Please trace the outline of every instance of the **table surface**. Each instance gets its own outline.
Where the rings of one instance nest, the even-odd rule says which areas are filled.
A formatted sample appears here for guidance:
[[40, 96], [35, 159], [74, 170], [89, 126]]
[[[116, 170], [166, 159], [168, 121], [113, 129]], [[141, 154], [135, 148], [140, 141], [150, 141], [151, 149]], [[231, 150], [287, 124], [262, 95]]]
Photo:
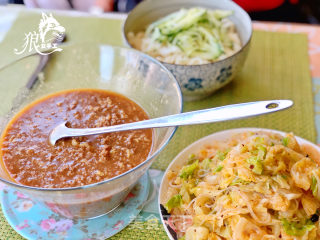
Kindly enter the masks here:
[[[320, 25], [301, 24], [293, 23], [275, 22], [271, 22], [253, 21], [253, 27], [255, 30], [259, 30], [275, 32], [300, 33], [304, 33], [308, 35], [309, 46], [310, 68], [312, 77], [320, 78]], [[25, 8], [18, 5], [10, 5], [8, 6], [0, 6], [0, 44], [3, 39], [13, 23], [20, 11], [25, 10]], [[79, 17], [92, 17], [92, 15], [87, 13], [83, 12], [64, 10], [57, 10], [56, 13], [63, 15]], [[122, 13], [104, 13], [96, 16], [100, 18], [117, 19], [121, 19], [125, 20], [127, 15]], [[42, 12], [44, 10], [36, 9], [30, 9], [30, 11], [38, 12]]]
[[[289, 23], [267, 22], [254, 22], [252, 27], [256, 30], [273, 31], [279, 32], [298, 33], [304, 33], [308, 35], [309, 49], [310, 70], [313, 82], [314, 103], [315, 117], [315, 121], [318, 135], [317, 142], [320, 143], [320, 139], [319, 135], [320, 131], [320, 26], [313, 25], [297, 24]], [[19, 6], [5, 6], [7, 7], [0, 6], [0, 44], [3, 39], [21, 10], [26, 8]], [[73, 11], [55, 11], [55, 13], [69, 16], [84, 17], [91, 17], [93, 16], [86, 13], [82, 13]], [[127, 16], [124, 14], [107, 13], [97, 16], [101, 18], [116, 19], [120, 19], [124, 20]], [[151, 213], [157, 207], [151, 205], [155, 203], [152, 203], [147, 207]], [[151, 170], [153, 175], [158, 174], [163, 174], [159, 171], [155, 170]], [[41, 12], [41, 10], [31, 10], [34, 11]], [[146, 212], [146, 209], [142, 210]]]
[[[307, 34], [308, 38], [308, 45], [309, 51], [308, 51], [310, 66], [310, 71], [313, 82], [314, 105], [315, 117], [315, 123], [317, 131], [317, 143], [320, 143], [320, 25], [300, 24], [295, 23], [273, 22], [269, 22], [253, 21], [253, 30], [259, 30], [275, 32], [300, 33]], [[0, 43], [4, 38], [9, 30], [12, 24], [15, 20], [20, 12], [26, 9], [23, 5], [9, 5], [5, 6], [0, 6]], [[92, 17], [93, 15], [83, 12], [74, 11], [66, 10], [55, 10], [54, 12], [55, 14], [78, 17]], [[99, 18], [116, 19], [125, 20], [127, 15], [122, 13], [105, 13], [94, 16]], [[31, 11], [40, 13], [44, 10], [38, 9], [28, 9]]]

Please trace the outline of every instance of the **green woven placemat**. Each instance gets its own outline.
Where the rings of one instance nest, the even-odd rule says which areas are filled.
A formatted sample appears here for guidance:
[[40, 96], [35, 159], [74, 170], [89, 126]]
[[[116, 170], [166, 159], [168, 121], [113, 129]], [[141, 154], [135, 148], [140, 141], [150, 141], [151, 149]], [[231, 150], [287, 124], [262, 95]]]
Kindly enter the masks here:
[[[119, 46], [123, 45], [122, 35], [121, 31], [122, 27], [122, 21], [115, 19], [96, 18], [90, 17], [68, 17], [54, 14], [54, 16], [57, 20], [67, 31], [66, 42], [70, 43], [87, 42], [93, 42], [102, 43]], [[26, 34], [32, 31], [38, 32], [38, 27], [41, 16], [38, 14], [26, 12], [22, 12], [18, 17], [3, 41], [0, 45], [0, 68], [5, 65], [30, 53], [26, 52], [24, 54], [18, 55], [14, 54], [14, 48], [22, 49], [23, 40]]]
[[[243, 70], [234, 80], [231, 84], [220, 90], [213, 96], [202, 101], [185, 103], [183, 111], [187, 111], [242, 102], [259, 100], [289, 98], [295, 100], [295, 105], [292, 109], [279, 113], [242, 120], [188, 127], [180, 127], [171, 142], [154, 163], [153, 167], [164, 170], [177, 153], [194, 141], [204, 136], [220, 130], [239, 127], [261, 127], [277, 129], [285, 131], [291, 131], [300, 136], [315, 142], [315, 132], [312, 89], [307, 50], [307, 36], [300, 34], [272, 33], [267, 32], [254, 32], [250, 52]], [[55, 15], [56, 19], [67, 29], [69, 42], [98, 42], [116, 45], [122, 45], [121, 20], [115, 20], [91, 18], [75, 18]], [[7, 56], [0, 58], [0, 67], [17, 58], [13, 53], [13, 48], [20, 46], [25, 32], [33, 31], [38, 24], [40, 16], [35, 14], [24, 13], [19, 16], [4, 40], [0, 45], [0, 56]], [[166, 235], [161, 225], [151, 225], [147, 223], [142, 223], [143, 227], [136, 228], [132, 224], [111, 239], [166, 239]], [[1, 212], [0, 215], [0, 239], [22, 239], [7, 223]]]
[[[131, 239], [138, 240], [166, 240], [168, 239], [167, 235], [164, 230], [162, 224], [153, 222], [144, 222], [140, 222], [131, 224], [123, 230], [109, 239], [112, 240], [127, 240]], [[8, 223], [0, 210], [0, 240], [23, 240], [24, 238], [14, 231]]]
[[307, 36], [303, 34], [295, 34], [255, 31], [252, 39], [250, 52], [242, 72], [228, 85], [214, 94], [213, 96], [202, 101], [185, 103], [184, 107], [184, 111], [188, 111], [237, 103], [250, 101], [274, 99], [290, 99], [294, 100], [294, 107], [289, 110], [272, 114], [241, 120], [194, 126], [180, 127], [177, 131], [171, 142], [161, 154], [157, 162], [153, 166], [160, 169], [165, 169], [170, 162], [180, 151], [191, 143], [200, 138], [214, 132], [230, 128], [249, 127], [258, 127], [274, 129], [290, 132], [314, 142], [316, 138], [313, 103], [312, 84], [309, 68], [307, 41]]

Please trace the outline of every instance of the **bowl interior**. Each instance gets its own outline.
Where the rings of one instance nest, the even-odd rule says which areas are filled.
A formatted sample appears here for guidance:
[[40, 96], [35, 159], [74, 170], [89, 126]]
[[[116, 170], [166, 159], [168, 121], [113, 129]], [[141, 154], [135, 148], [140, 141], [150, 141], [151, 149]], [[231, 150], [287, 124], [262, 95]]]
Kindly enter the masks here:
[[131, 11], [126, 20], [124, 26], [124, 34], [126, 41], [128, 32], [134, 32], [134, 33], [145, 30], [146, 26], [162, 17], [179, 10], [183, 8], [202, 7], [212, 9], [233, 10], [233, 15], [229, 17], [231, 21], [235, 24], [241, 39], [243, 46], [247, 44], [251, 38], [252, 30], [251, 20], [249, 16], [243, 9], [233, 2], [228, 0], [181, 0], [159, 1], [142, 1], [138, 6]]
[[[104, 89], [119, 93], [126, 96], [136, 102], [146, 111], [150, 118], [154, 118], [167, 115], [180, 113], [182, 109], [182, 98], [179, 86], [172, 74], [157, 61], [137, 51], [130, 49], [88, 43], [84, 44], [62, 45], [63, 51], [51, 54], [50, 59], [43, 73], [39, 75], [39, 79], [32, 89], [27, 89], [25, 85], [39, 61], [39, 56], [31, 56], [12, 64], [0, 72], [0, 81], [1, 85], [0, 93], [0, 135], [11, 117], [28, 104], [41, 97], [59, 91], [78, 88], [89, 88]], [[77, 188], [47, 190], [38, 188], [26, 187], [13, 183], [1, 163], [0, 174], [1, 180], [18, 189], [43, 200], [50, 200], [54, 198], [55, 202], [66, 202], [92, 201], [106, 197], [128, 189], [133, 184], [138, 180], [147, 169], [158, 152], [167, 144], [174, 132], [175, 128], [154, 129], [153, 147], [147, 160], [128, 172], [114, 178], [98, 183]], [[88, 193], [82, 197], [74, 198], [74, 194], [84, 193]]]
[[[165, 204], [168, 200], [167, 191], [169, 187], [169, 182], [166, 176], [169, 170], [173, 170], [177, 171], [188, 162], [188, 157], [193, 153], [199, 153], [204, 146], [208, 145], [212, 145], [213, 142], [223, 142], [227, 141], [235, 135], [240, 134], [246, 132], [265, 132], [279, 134], [285, 136], [286, 133], [280, 131], [268, 129], [258, 128], [239, 128], [237, 129], [233, 129], [217, 132], [200, 139], [190, 145], [183, 150], [176, 156], [168, 167], [165, 173], [160, 186], [159, 195], [159, 204]], [[320, 147], [300, 137], [296, 136], [298, 142], [304, 151], [308, 153], [312, 158], [320, 164]], [[164, 217], [161, 213], [161, 208], [160, 211], [160, 216], [165, 229], [170, 239], [174, 239], [165, 222]]]

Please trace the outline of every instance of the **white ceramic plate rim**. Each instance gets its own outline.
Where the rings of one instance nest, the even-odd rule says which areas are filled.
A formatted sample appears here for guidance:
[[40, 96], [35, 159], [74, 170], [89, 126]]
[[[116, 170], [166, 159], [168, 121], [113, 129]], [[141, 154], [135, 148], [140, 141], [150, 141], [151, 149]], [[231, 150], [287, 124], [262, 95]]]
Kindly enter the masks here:
[[[166, 180], [165, 176], [166, 176], [169, 170], [175, 167], [176, 163], [182, 161], [181, 159], [187, 159], [189, 154], [198, 152], [203, 146], [208, 144], [215, 140], [221, 139], [222, 141], [228, 139], [236, 134], [247, 132], [266, 132], [278, 134], [283, 136], [287, 133], [282, 131], [277, 130], [261, 128], [236, 128], [227, 130], [219, 131], [204, 137], [194, 142], [181, 151], [172, 161], [167, 168], [164, 174], [159, 188], [158, 207], [160, 215], [161, 221], [168, 236], [170, 240], [174, 240], [165, 223], [161, 212], [160, 205], [162, 197], [164, 183]], [[313, 143], [300, 137], [295, 136], [299, 144], [306, 144], [317, 150], [320, 155], [320, 147]]]

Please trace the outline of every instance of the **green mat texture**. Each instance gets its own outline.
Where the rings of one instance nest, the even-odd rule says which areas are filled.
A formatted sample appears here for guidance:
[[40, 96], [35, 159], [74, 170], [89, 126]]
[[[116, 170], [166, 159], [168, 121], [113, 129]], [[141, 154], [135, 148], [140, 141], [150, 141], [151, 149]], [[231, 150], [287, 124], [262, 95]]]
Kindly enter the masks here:
[[294, 107], [288, 110], [271, 114], [240, 120], [194, 126], [180, 127], [168, 146], [161, 154], [157, 162], [154, 163], [153, 167], [164, 170], [171, 161], [173, 156], [175, 156], [184, 148], [196, 140], [211, 133], [218, 131], [232, 128], [247, 127], [258, 127], [281, 130], [288, 132], [292, 132], [297, 135], [312, 141], [316, 141], [316, 135], [314, 119], [312, 84], [309, 68], [307, 41], [307, 36], [302, 34], [297, 34], [279, 33], [256, 31], [253, 35], [250, 52], [243, 69], [232, 82], [222, 89], [218, 91], [212, 96], [201, 101], [193, 102], [185, 102], [184, 107], [184, 111], [188, 111], [250, 101], [278, 99], [290, 99], [294, 101]]
[[[291, 109], [277, 113], [241, 120], [179, 128], [169, 144], [153, 164], [153, 168], [164, 170], [176, 155], [184, 148], [196, 140], [217, 131], [233, 128], [244, 127], [257, 127], [270, 128], [290, 132], [312, 141], [316, 140], [316, 134], [314, 120], [312, 86], [309, 65], [306, 35], [298, 34], [277, 33], [256, 31], [253, 35], [249, 56], [242, 71], [232, 82], [209, 98], [201, 101], [184, 103], [184, 111], [189, 111], [249, 101], [277, 99], [293, 99], [295, 104]], [[67, 29], [67, 42], [73, 43], [80, 42], [96, 42], [117, 45], [123, 45], [122, 32], [122, 21], [98, 18], [68, 17], [54, 14], [55, 18]], [[15, 60], [17, 56], [13, 54], [13, 49], [20, 45], [25, 33], [34, 30], [39, 24], [40, 14], [21, 13], [4, 40], [0, 45], [0, 68], [5, 65]], [[141, 229], [131, 225], [110, 239], [167, 239], [163, 227], [159, 224], [151, 226], [148, 222], [144, 222]], [[2, 213], [0, 211], [0, 239], [22, 239], [7, 223]]]

